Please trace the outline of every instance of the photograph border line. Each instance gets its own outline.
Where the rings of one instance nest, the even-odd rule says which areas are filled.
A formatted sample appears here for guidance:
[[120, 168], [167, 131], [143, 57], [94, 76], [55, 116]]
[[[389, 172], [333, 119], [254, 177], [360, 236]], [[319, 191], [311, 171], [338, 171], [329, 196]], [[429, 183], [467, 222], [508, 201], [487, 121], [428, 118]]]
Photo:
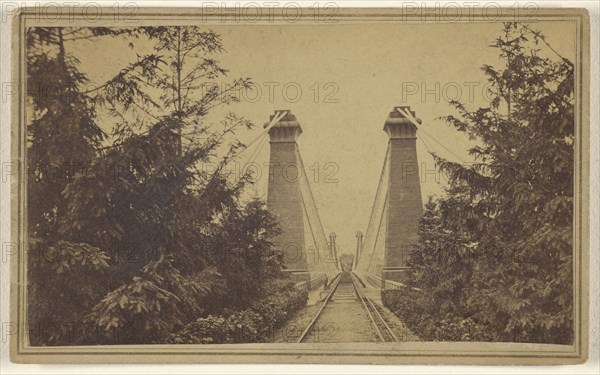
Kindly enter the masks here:
[[[574, 261], [575, 339], [573, 346], [545, 344], [510, 343], [426, 342], [383, 344], [229, 344], [213, 347], [198, 345], [161, 345], [42, 347], [32, 347], [26, 345], [26, 250], [26, 180], [21, 172], [13, 175], [11, 182], [12, 225], [11, 238], [19, 240], [18, 256], [11, 259], [11, 321], [16, 323], [16, 334], [10, 337], [11, 360], [20, 363], [337, 363], [390, 364], [574, 364], [586, 362], [588, 352], [589, 288], [589, 139], [590, 125], [589, 110], [590, 24], [587, 10], [570, 8], [540, 8], [538, 13], [528, 23], [547, 19], [576, 22], [576, 79], [575, 96], [577, 103], [576, 126], [575, 191], [574, 240]], [[218, 20], [222, 16], [233, 17], [236, 13], [202, 15], [197, 8], [141, 8], [135, 19], [141, 23], [182, 24], [191, 19], [210, 26], [215, 22], [225, 25], [230, 24]], [[13, 79], [19, 82], [26, 82], [24, 37], [26, 27], [41, 26], [45, 23], [33, 23], [34, 8], [23, 8], [13, 19], [12, 47], [13, 57]], [[319, 24], [332, 26], [354, 22], [360, 23], [389, 21], [400, 22], [407, 17], [417, 18], [421, 15], [403, 14], [400, 8], [341, 8], [335, 24]], [[21, 85], [19, 97], [13, 99], [12, 128], [12, 160], [18, 162], [20, 167], [26, 161], [24, 108], [23, 101], [26, 96], [26, 85]], [[404, 21], [403, 23], [433, 24], [448, 24], [457, 22]], [[483, 19], [481, 10], [474, 8], [472, 18]], [[75, 26], [74, 22], [55, 22], [52, 26]], [[70, 8], [74, 13], [72, 21], [80, 21], [77, 8]], [[130, 27], [134, 25], [117, 23], [112, 19], [113, 27]], [[237, 23], [230, 26], [265, 25], [260, 22], [248, 24]], [[290, 25], [304, 25], [315, 21], [304, 20]], [[499, 22], [511, 21], [509, 16], [500, 16]], [[199, 21], [199, 16], [207, 18], [207, 22]], [[281, 26], [268, 21], [266, 25]]]

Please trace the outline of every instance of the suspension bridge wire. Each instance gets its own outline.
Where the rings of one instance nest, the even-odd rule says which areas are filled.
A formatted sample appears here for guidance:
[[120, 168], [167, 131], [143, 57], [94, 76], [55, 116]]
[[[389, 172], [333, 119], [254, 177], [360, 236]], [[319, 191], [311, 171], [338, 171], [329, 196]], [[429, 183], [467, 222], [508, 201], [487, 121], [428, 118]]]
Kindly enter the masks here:
[[[320, 235], [322, 243], [327, 249], [327, 239], [321, 222], [320, 217], [314, 196], [311, 188], [308, 179], [302, 157], [297, 144], [295, 145], [296, 151], [296, 155], [300, 165], [300, 170], [302, 174], [302, 182], [301, 186], [304, 186], [307, 192], [310, 209], [311, 207], [314, 212], [314, 219], [316, 219], [315, 227], [318, 231], [317, 235]], [[327, 267], [328, 271], [326, 272], [330, 278], [333, 274], [335, 272], [330, 269], [332, 267]], [[319, 244], [320, 243], [316, 243], [317, 251], [318, 253]], [[319, 254], [318, 257], [319, 262], [321, 261], [321, 257]], [[333, 254], [328, 254], [331, 255], [333, 258]], [[314, 235], [315, 240], [317, 239]]]
[[[385, 217], [388, 201], [388, 194], [386, 194], [383, 207], [382, 209], [382, 213], [375, 238], [375, 242], [373, 247], [373, 251], [371, 253], [369, 264], [367, 267], [367, 271], [373, 273], [371, 267], [374, 255], [375, 255], [378, 241], [384, 217]], [[387, 224], [387, 219], [386, 221], [386, 226]]]
[[269, 138], [269, 136], [267, 135], [265, 135], [247, 161], [246, 165], [247, 164], [253, 163], [256, 159], [258, 155], [263, 148]]
[[435, 138], [424, 130], [421, 124], [419, 124], [409, 111], [406, 111], [401, 108], [396, 109], [407, 118], [422, 134], [424, 134], [443, 148], [463, 163], [465, 163], [465, 161], [459, 156], [449, 149]]
[[[317, 242], [311, 222], [306, 204], [305, 199], [303, 194], [300, 194], [300, 196], [304, 212], [304, 214], [306, 217], [306, 221], [308, 224], [312, 239], [313, 245], [314, 246], [317, 253], [317, 259], [320, 260], [320, 255], [318, 249]], [[318, 266], [323, 274], [327, 274], [328, 273], [324, 270], [320, 261], [318, 261]], [[307, 265], [313, 263], [307, 261]], [[306, 251], [306, 242], [304, 245]]]
[[[248, 158], [244, 161], [240, 159], [239, 170], [236, 167], [234, 171], [230, 171], [228, 175], [232, 176], [232, 182], [234, 185], [238, 183], [244, 177], [246, 173], [245, 169], [251, 165], [256, 159], [263, 147], [269, 137], [266, 134], [259, 138], [260, 140]], [[233, 161], [240, 158], [237, 157], [228, 162], [229, 166]]]
[[269, 136], [265, 135], [262, 140], [258, 143], [258, 145], [247, 160], [242, 164], [240, 164], [239, 176], [240, 180], [247, 172], [246, 168], [247, 168], [251, 167], [260, 153], [269, 138]]
[[[425, 141], [423, 137], [418, 137], [418, 138], [423, 144], [426, 148], [429, 153], [432, 153], [432, 149], [430, 145]], [[418, 129], [416, 130], [420, 133], [421, 132], [420, 129]]]
[[277, 124], [287, 113], [287, 111], [276, 111], [275, 115], [271, 121], [269, 123], [258, 136], [254, 139], [241, 151], [237, 154], [238, 157], [244, 153], [246, 151], [251, 148], [252, 145], [258, 141], [264, 136], [266, 136], [273, 126]]
[[372, 224], [374, 216], [378, 196], [382, 187], [382, 183], [384, 178], [384, 173], [386, 169], [388, 161], [389, 155], [389, 147], [386, 151], [386, 155], [385, 156], [383, 166], [380, 175], [378, 184], [375, 198], [372, 205], [371, 214], [367, 228], [367, 230], [365, 233], [365, 243], [366, 241], [366, 237]]
[[423, 135], [424, 134], [447, 151], [461, 162], [465, 164], [465, 160], [452, 151], [440, 142], [438, 141], [432, 136], [428, 133], [423, 130], [423, 128], [421, 128], [420, 131]]
[[[366, 231], [365, 232], [364, 246], [363, 249], [366, 249], [370, 239], [370, 235], [372, 230], [372, 226], [374, 222], [374, 217], [376, 212], [377, 204], [380, 195], [383, 188], [383, 182], [387, 168], [389, 156], [389, 147], [387, 148], [384, 160], [383, 166], [380, 175], [375, 198], [371, 209], [371, 213]], [[363, 269], [365, 265], [363, 259], [364, 250], [362, 250], [358, 265], [360, 269]]]
[[[371, 255], [368, 266], [366, 265], [368, 272], [374, 273], [373, 261], [376, 257], [380, 263], [381, 253], [384, 250], [378, 248], [379, 240], [381, 231], [384, 221], [387, 223], [386, 211], [387, 207], [387, 202], [389, 190], [389, 172], [390, 166], [388, 165], [384, 172], [384, 178], [377, 202], [375, 214], [374, 218], [380, 220], [378, 225], [373, 224], [369, 237], [372, 244]], [[385, 230], [387, 230], [386, 226]]]
[[[317, 245], [318, 241], [313, 226], [311, 215], [307, 206], [306, 200], [311, 198], [308, 195], [307, 188], [304, 184], [304, 180], [303, 176], [305, 173], [304, 168], [300, 162], [296, 171], [299, 173], [298, 177], [299, 181], [300, 195], [305, 217], [308, 224], [311, 235], [312, 240], [312, 244], [315, 248], [316, 254], [316, 258], [320, 260], [320, 255], [319, 250]], [[296, 144], [294, 152], [296, 153], [297, 160], [299, 160], [299, 150]], [[310, 259], [312, 260], [308, 263], [312, 265], [314, 259]]]
[[[253, 151], [245, 164], [247, 165], [253, 162], [256, 158], [260, 152], [269, 137], [268, 133], [273, 126], [275, 125], [286, 115], [287, 111], [278, 111], [273, 118], [269, 123], [258, 136], [251, 141], [248, 145], [233, 158], [229, 162], [229, 163], [235, 160], [240, 160], [241, 155], [251, 148], [255, 143], [259, 142], [257, 146]], [[240, 170], [239, 176], [235, 177], [233, 183], [237, 184], [243, 176]]]

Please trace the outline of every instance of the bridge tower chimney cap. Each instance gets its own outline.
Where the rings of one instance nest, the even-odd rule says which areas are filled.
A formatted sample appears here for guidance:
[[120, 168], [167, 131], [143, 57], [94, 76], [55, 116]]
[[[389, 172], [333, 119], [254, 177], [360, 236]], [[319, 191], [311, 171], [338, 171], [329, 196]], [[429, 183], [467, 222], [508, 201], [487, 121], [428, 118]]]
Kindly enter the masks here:
[[386, 123], [402, 123], [406, 122], [413, 123], [401, 112], [407, 112], [415, 118], [420, 125], [422, 122], [422, 120], [416, 117], [416, 113], [410, 109], [410, 106], [396, 106], [389, 114]]
[[416, 117], [416, 113], [411, 110], [409, 106], [396, 106], [389, 114], [385, 122], [384, 129], [383, 129], [391, 139], [399, 139], [416, 138], [416, 127], [410, 119], [405, 116], [402, 112], [407, 112], [414, 117], [417, 123], [421, 124], [422, 120]]
[[291, 111], [286, 109], [287, 110], [276, 110], [273, 114], [269, 116], [269, 121], [264, 124], [265, 129], [275, 117], [282, 112], [285, 112], [285, 114], [273, 127], [301, 127], [295, 115]]
[[295, 115], [289, 110], [276, 110], [274, 114], [270, 115], [269, 122], [264, 123], [264, 128], [267, 128], [276, 116], [285, 111], [285, 115], [275, 124], [269, 129], [269, 134], [272, 142], [295, 142], [298, 136], [302, 133], [302, 129]]

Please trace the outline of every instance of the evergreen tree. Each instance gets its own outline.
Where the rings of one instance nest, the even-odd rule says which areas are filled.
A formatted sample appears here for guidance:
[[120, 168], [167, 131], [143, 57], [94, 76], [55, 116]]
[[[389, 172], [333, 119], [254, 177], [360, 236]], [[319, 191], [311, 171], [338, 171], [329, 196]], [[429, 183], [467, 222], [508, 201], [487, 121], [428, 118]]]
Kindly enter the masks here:
[[[259, 199], [244, 205], [239, 196], [250, 179], [247, 175], [233, 182], [225, 169], [227, 163], [244, 147], [236, 138], [236, 131], [253, 125], [231, 112], [218, 124], [207, 123], [206, 116], [212, 108], [236, 102], [238, 89], [249, 87], [249, 79], [235, 80], [228, 85], [221, 83], [227, 72], [214, 58], [223, 48], [218, 34], [195, 27], [146, 27], [137, 29], [35, 28], [28, 33], [29, 83], [57, 82], [61, 97], [30, 97], [34, 119], [29, 126], [29, 199], [30, 253], [29, 278], [29, 306], [30, 338], [33, 345], [111, 344], [163, 342], [175, 331], [202, 315], [227, 308], [243, 308], [251, 300], [268, 292], [265, 286], [275, 279], [283, 279], [281, 254], [272, 251], [269, 239], [280, 229]], [[137, 40], [155, 42], [154, 51], [125, 66], [117, 75], [98, 87], [86, 88], [87, 78], [79, 71], [77, 58], [69, 53], [65, 43], [76, 40], [119, 35], [129, 38], [131, 48], [136, 49]], [[96, 112], [102, 109], [115, 124], [112, 134], [102, 132]], [[45, 163], [51, 163], [60, 172], [55, 179], [47, 170]], [[202, 162], [216, 165], [214, 172], [202, 167]]]
[[28, 115], [31, 119], [28, 124], [27, 174], [28, 178], [28, 227], [29, 235], [28, 258], [28, 282], [30, 341], [33, 345], [65, 343], [81, 328], [78, 324], [82, 310], [90, 306], [99, 293], [89, 278], [90, 274], [101, 278], [101, 271], [108, 266], [106, 254], [98, 248], [58, 235], [59, 220], [67, 211], [67, 203], [62, 194], [67, 185], [73, 181], [75, 175], [90, 164], [105, 136], [96, 120], [96, 113], [91, 99], [81, 88], [89, 82], [87, 78], [78, 68], [78, 60], [67, 51], [67, 44], [76, 39], [89, 39], [113, 33], [103, 28], [84, 29], [70, 28], [30, 28], [27, 33]]
[[[97, 93], [100, 102], [108, 107], [117, 120], [114, 143], [93, 160], [89, 174], [77, 176], [63, 193], [69, 202], [69, 211], [61, 223], [61, 233], [105, 250], [110, 258], [111, 272], [107, 279], [108, 293], [93, 308], [84, 320], [104, 333], [98, 342], [112, 343], [116, 334], [120, 343], [162, 342], [168, 335], [199, 316], [226, 308], [241, 308], [261, 292], [260, 284], [270, 282], [260, 272], [276, 273], [281, 267], [281, 257], [270, 253], [270, 239], [277, 231], [276, 223], [262, 203], [257, 201], [245, 206], [239, 198], [250, 176], [231, 182], [225, 166], [244, 146], [234, 137], [239, 129], [252, 127], [251, 123], [231, 112], [218, 124], [207, 123], [206, 116], [211, 109], [237, 101], [236, 90], [249, 87], [249, 79], [237, 79], [226, 85], [221, 81], [228, 72], [213, 58], [223, 50], [218, 34], [195, 27], [147, 27], [139, 29], [140, 37], [154, 42], [157, 64], [132, 71], [130, 80], [136, 80], [135, 95], [129, 93], [130, 85], [122, 84], [119, 77]], [[202, 167], [203, 163], [217, 166], [213, 172]]]
[[[523, 24], [508, 23], [494, 45], [505, 64], [501, 69], [486, 65], [483, 69], [492, 86], [492, 100], [489, 107], [470, 111], [460, 102], [451, 102], [460, 115], [446, 117], [447, 122], [479, 142], [470, 151], [477, 161], [472, 165], [460, 165], [434, 155], [440, 168], [448, 174], [450, 186], [447, 197], [429, 205], [421, 224], [419, 254], [415, 254], [412, 261], [415, 267], [415, 286], [422, 282], [427, 293], [432, 292], [437, 304], [443, 298], [457, 317], [473, 320], [491, 333], [496, 341], [571, 343], [573, 338], [572, 258], [574, 105], [573, 90], [573, 64], [555, 52], [540, 33]], [[558, 55], [558, 59], [541, 57], [540, 43], [549, 52]]]

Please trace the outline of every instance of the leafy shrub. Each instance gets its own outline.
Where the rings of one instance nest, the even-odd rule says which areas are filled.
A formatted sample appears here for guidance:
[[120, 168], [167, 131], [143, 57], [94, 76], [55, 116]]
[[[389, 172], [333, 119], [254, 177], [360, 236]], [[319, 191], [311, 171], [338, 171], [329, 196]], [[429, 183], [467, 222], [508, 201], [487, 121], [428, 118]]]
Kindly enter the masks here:
[[421, 339], [427, 341], [495, 341], [487, 326], [477, 323], [472, 317], [464, 318], [456, 315], [439, 313], [435, 307], [423, 292], [406, 288], [398, 290], [382, 290], [382, 300], [383, 304], [399, 317], [402, 322], [416, 335]]
[[226, 342], [231, 343], [235, 343], [256, 342], [261, 341], [264, 320], [263, 317], [254, 311], [250, 310], [244, 310], [229, 316], [226, 320], [225, 324]]
[[308, 299], [308, 292], [295, 289], [293, 285], [288, 282], [284, 285], [280, 282], [274, 282], [272, 289], [279, 288], [279, 290], [269, 294], [252, 304], [250, 308], [232, 313], [226, 317], [221, 315], [217, 316], [210, 315], [206, 317], [202, 317], [187, 325], [181, 330], [169, 338], [166, 342], [181, 344], [235, 343], [267, 342], [271, 341], [273, 330], [279, 327], [288, 319], [289, 315], [299, 310], [305, 306]]
[[[181, 300], [174, 294], [161, 288], [151, 281], [138, 277], [134, 277], [132, 282], [109, 293], [93, 310], [87, 317], [86, 321], [94, 323], [103, 329], [106, 334], [106, 339], [110, 340], [113, 332], [120, 332], [133, 331], [137, 332], [136, 338], [147, 338], [152, 340], [169, 332], [177, 321], [174, 308]], [[132, 337], [121, 337], [126, 341], [121, 344], [136, 342]], [[162, 310], [168, 310], [167, 314]]]
[[92, 308], [95, 302], [105, 291], [105, 286], [93, 281], [103, 278], [107, 271], [109, 258], [103, 251], [91, 245], [66, 241], [49, 242], [38, 239], [31, 239], [29, 243], [28, 264], [29, 269], [28, 298], [32, 304], [28, 310], [30, 332], [29, 337], [32, 345], [73, 345], [78, 337], [82, 335], [83, 325], [81, 321], [86, 310]]
[[279, 289], [277, 290], [266, 290], [266, 296], [251, 305], [251, 309], [256, 312], [264, 318], [265, 322], [269, 322], [273, 326], [278, 326], [287, 320], [288, 315], [304, 307], [306, 304], [308, 296], [306, 292], [298, 291], [293, 285], [288, 282], [284, 284], [283, 280], [273, 284], [272, 289]]
[[419, 297], [416, 291], [408, 289], [404, 289], [400, 290], [382, 290], [382, 303], [399, 317], [401, 321], [407, 325], [415, 334], [422, 338], [423, 332], [419, 333], [414, 331], [415, 327], [419, 325], [423, 318], [427, 316], [427, 314], [423, 314], [423, 310], [419, 312], [420, 308], [416, 302]]
[[210, 315], [204, 318], [200, 318], [188, 324], [179, 332], [171, 338], [170, 342], [175, 344], [190, 343], [210, 344], [217, 343], [221, 343], [225, 342], [225, 338], [223, 330], [226, 320], [221, 316], [216, 316]]

